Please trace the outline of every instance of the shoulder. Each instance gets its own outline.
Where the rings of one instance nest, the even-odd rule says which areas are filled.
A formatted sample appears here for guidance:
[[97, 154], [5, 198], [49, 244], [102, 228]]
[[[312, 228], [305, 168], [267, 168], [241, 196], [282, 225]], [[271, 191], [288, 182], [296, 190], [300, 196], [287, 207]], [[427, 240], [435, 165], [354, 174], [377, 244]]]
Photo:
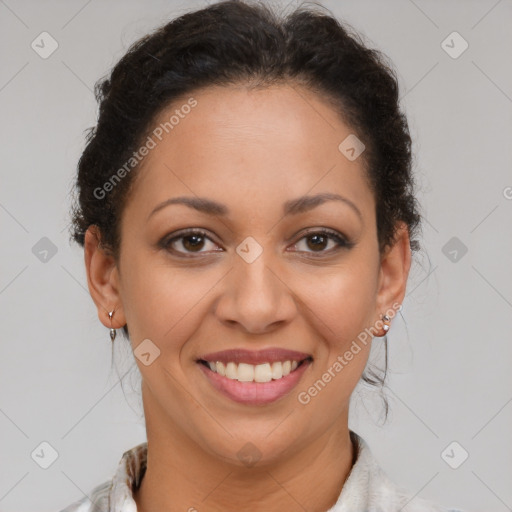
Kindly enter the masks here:
[[397, 512], [403, 510], [409, 512], [463, 512], [439, 504], [427, 499], [421, 498], [390, 480], [380, 467], [376, 467], [374, 472], [375, 482], [370, 491], [369, 498], [369, 510], [377, 512]]
[[109, 497], [112, 481], [106, 481], [93, 488], [89, 496], [85, 496], [81, 499], [74, 502], [59, 512], [109, 512]]
[[357, 451], [357, 458], [343, 487], [339, 500], [329, 512], [397, 512], [401, 511], [414, 512], [464, 512], [448, 507], [442, 506], [433, 502], [419, 497], [393, 482], [377, 462], [369, 446], [364, 439], [352, 431], [351, 436]]
[[59, 512], [108, 512], [111, 510], [126, 512], [136, 512], [136, 505], [132, 493], [133, 489], [138, 486], [145, 471], [147, 456], [147, 441], [140, 444], [124, 452], [123, 455], [111, 480], [105, 481], [92, 489], [92, 491], [82, 498], [69, 505]]

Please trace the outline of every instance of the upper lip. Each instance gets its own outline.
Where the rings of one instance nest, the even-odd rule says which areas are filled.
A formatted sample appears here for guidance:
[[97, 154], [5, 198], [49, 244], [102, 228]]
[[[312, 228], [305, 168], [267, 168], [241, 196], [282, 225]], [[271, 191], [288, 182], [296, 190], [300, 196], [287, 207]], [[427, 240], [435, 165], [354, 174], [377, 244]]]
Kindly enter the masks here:
[[239, 349], [232, 349], [205, 354], [198, 359], [210, 362], [221, 362], [226, 363], [230, 362], [251, 364], [255, 365], [268, 362], [271, 363], [279, 361], [295, 361], [299, 362], [308, 358], [312, 359], [312, 355], [305, 353], [276, 347], [257, 351], [253, 350]]

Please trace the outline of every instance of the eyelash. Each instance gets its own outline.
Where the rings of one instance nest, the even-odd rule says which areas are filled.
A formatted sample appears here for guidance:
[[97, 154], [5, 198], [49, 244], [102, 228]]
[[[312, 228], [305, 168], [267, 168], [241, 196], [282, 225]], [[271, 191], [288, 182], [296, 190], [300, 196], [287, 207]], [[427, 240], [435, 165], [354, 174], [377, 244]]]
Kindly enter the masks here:
[[[302, 235], [302, 236], [294, 245], [298, 244], [299, 241], [312, 235], [321, 235], [337, 242], [337, 247], [333, 249], [336, 251], [343, 248], [349, 249], [353, 247], [354, 243], [347, 240], [335, 231], [325, 228], [311, 229]], [[173, 242], [194, 235], [198, 235], [213, 242], [206, 232], [200, 229], [190, 228], [169, 239], [164, 238], [159, 244], [163, 249], [171, 251], [180, 255], [180, 257], [188, 258], [192, 258], [196, 256], [184, 256], [185, 253], [172, 249], [169, 249]], [[313, 257], [321, 257], [334, 251], [332, 249], [326, 251], [304, 251], [307, 253], [313, 255]], [[191, 252], [185, 254], [204, 254], [201, 252], [195, 253]]]

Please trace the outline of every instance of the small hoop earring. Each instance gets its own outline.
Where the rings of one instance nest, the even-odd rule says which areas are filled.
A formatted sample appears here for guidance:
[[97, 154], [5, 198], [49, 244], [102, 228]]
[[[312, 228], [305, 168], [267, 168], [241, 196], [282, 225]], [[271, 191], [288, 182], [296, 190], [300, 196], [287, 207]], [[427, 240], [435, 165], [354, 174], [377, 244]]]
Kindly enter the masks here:
[[112, 311], [107, 313], [110, 319], [111, 325], [110, 332], [110, 336], [112, 343], [113, 343], [116, 337], [116, 329], [112, 328], [112, 318], [115, 311], [115, 310]]

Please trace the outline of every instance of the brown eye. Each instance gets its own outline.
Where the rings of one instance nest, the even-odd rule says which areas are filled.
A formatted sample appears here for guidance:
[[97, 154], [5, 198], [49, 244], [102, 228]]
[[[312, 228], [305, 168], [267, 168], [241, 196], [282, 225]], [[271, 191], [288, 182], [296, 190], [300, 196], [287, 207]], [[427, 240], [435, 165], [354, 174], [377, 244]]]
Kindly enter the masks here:
[[[302, 252], [319, 253], [321, 255], [331, 253], [342, 247], [349, 248], [353, 245], [349, 242], [337, 232], [323, 229], [325, 230], [321, 230], [311, 231], [301, 238], [295, 245], [295, 247], [299, 247], [301, 240], [306, 240], [305, 244], [306, 250]], [[329, 241], [333, 243], [327, 251], [326, 249], [329, 245]]]
[[[197, 253], [198, 254], [214, 251], [218, 251], [220, 249], [215, 249], [216, 244], [209, 238], [205, 232], [197, 230], [188, 230], [190, 231], [184, 232], [162, 242], [161, 246], [165, 249], [176, 253], [183, 254]], [[202, 249], [208, 246], [207, 241], [211, 242], [214, 248], [209, 251], [208, 250], [204, 251]]]
[[205, 238], [201, 235], [189, 235], [182, 237], [182, 246], [188, 251], [193, 251], [200, 250], [204, 246], [204, 242]]
[[327, 236], [320, 234], [312, 234], [314, 235], [309, 235], [305, 237], [308, 241], [308, 247], [314, 250], [318, 250], [317, 249], [321, 250], [325, 249], [325, 248], [328, 243], [329, 239]]

